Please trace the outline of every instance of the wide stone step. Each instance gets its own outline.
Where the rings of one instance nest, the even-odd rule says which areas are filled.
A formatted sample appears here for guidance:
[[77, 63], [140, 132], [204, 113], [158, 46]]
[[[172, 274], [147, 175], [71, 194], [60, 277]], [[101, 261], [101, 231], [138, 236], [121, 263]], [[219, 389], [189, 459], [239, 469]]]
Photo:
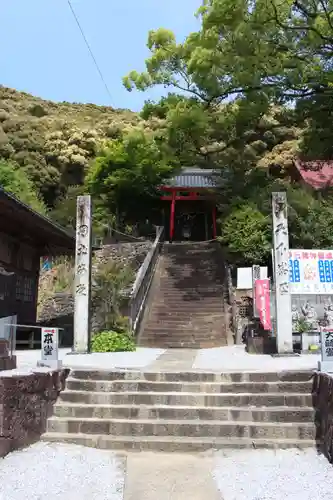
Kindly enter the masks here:
[[182, 406], [142, 405], [138, 406], [130, 405], [109, 405], [69, 404], [59, 403], [54, 406], [54, 416], [59, 417], [82, 418], [99, 418], [103, 419], [122, 418], [164, 419], [169, 420], [207, 420], [243, 422], [310, 422], [314, 420], [314, 409], [309, 407], [274, 407], [270, 409], [264, 408], [251, 409], [246, 407], [204, 407]]
[[159, 292], [167, 293], [171, 294], [172, 293], [179, 295], [186, 294], [193, 294], [214, 296], [218, 297], [222, 295], [224, 291], [223, 286], [219, 284], [215, 284], [212, 276], [211, 280], [205, 282], [201, 282], [193, 279], [190, 283], [184, 276], [180, 281], [176, 280], [172, 281], [163, 281], [163, 279], [159, 281]]
[[228, 438], [215, 438], [209, 437], [205, 438], [164, 436], [145, 436], [143, 440], [140, 436], [126, 436], [98, 435], [59, 433], [46, 433], [42, 436], [42, 440], [48, 442], [64, 442], [101, 449], [126, 450], [149, 451], [172, 452], [202, 452], [212, 449], [216, 450], [231, 449], [281, 449], [296, 448], [301, 449], [314, 448], [316, 444], [314, 440], [276, 439], [268, 439]]
[[191, 349], [205, 349], [219, 347], [228, 345], [227, 340], [222, 338], [222, 340], [218, 339], [213, 341], [203, 341], [187, 342], [186, 339], [183, 341], [181, 340], [177, 341], [171, 340], [167, 338], [165, 340], [161, 338], [159, 339], [151, 339], [147, 340], [143, 339], [139, 341], [139, 346], [142, 347], [173, 349], [178, 349], [182, 348]]
[[178, 326], [158, 327], [156, 324], [151, 326], [149, 324], [144, 329], [141, 338], [146, 338], [150, 340], [156, 340], [159, 336], [163, 340], [182, 342], [186, 342], [199, 343], [215, 339], [221, 337], [225, 330], [223, 323], [219, 329], [215, 328], [216, 331], [206, 330], [202, 331], [199, 327], [193, 327]]
[[[184, 320], [189, 320], [188, 311], [174, 311], [170, 310], [167, 306], [160, 307], [162, 308], [153, 307], [151, 312], [149, 316], [151, 320], [151, 318], [155, 318], [160, 320], [169, 319], [176, 321], [186, 319]], [[200, 311], [193, 312], [191, 316], [191, 320], [198, 320], [202, 321], [208, 317], [213, 318], [219, 318], [224, 313], [220, 311], [214, 314], [208, 313], [204, 311], [198, 310]]]
[[203, 304], [205, 307], [210, 308], [210, 305], [213, 308], [223, 303], [222, 297], [206, 296], [191, 296], [190, 294], [177, 297], [178, 296], [172, 295], [166, 297], [162, 294], [157, 295], [153, 303], [153, 304], [158, 306], [161, 305], [175, 305], [179, 303], [183, 305]]
[[71, 378], [83, 380], [139, 380], [169, 382], [263, 382], [267, 383], [272, 382], [308, 382], [312, 380], [313, 376], [313, 371], [293, 371], [271, 372], [224, 372], [220, 373], [216, 372], [186, 371], [165, 371], [159, 372], [131, 370], [97, 370], [75, 369], [71, 372]]
[[67, 390], [60, 393], [59, 401], [75, 403], [90, 404], [143, 405], [157, 405], [184, 406], [233, 407], [237, 406], [269, 407], [283, 406], [302, 407], [312, 407], [312, 395], [310, 394], [265, 393], [257, 394], [250, 393], [238, 394], [227, 393], [221, 394], [190, 393], [180, 392], [171, 393], [145, 392], [140, 393], [136, 392], [116, 392], [112, 393], [108, 392], [70, 391]]
[[79, 380], [68, 377], [66, 387], [70, 390], [81, 390], [103, 392], [129, 392], [133, 391], [144, 392], [163, 392], [168, 393], [172, 392], [209, 393], [261, 393], [277, 393], [281, 392], [288, 393], [310, 393], [312, 388], [311, 382], [272, 382], [268, 383], [264, 382], [235, 382], [231, 383], [207, 382], [179, 382], [142, 381], [121, 380], [110, 381], [100, 380]]
[[316, 431], [315, 424], [306, 422], [298, 423], [243, 422], [214, 421], [199, 420], [166, 420], [160, 419], [156, 420], [142, 419], [110, 419], [90, 418], [50, 417], [47, 422], [47, 432], [94, 434], [129, 435], [152, 436], [225, 437], [244, 437], [248, 438], [283, 439], [315, 439]]
[[208, 334], [212, 332], [212, 328], [216, 326], [219, 322], [223, 323], [223, 315], [221, 315], [221, 318], [210, 321], [204, 322], [206, 321], [188, 320], [175, 320], [163, 319], [149, 318], [148, 325], [145, 330], [149, 331], [156, 330], [163, 331], [167, 330], [172, 332], [172, 330], [190, 332], [194, 330], [200, 329], [203, 333]]
[[163, 341], [167, 344], [172, 343], [176, 343], [182, 346], [185, 343], [195, 349], [194, 345], [196, 344], [200, 345], [205, 344], [209, 345], [212, 341], [222, 340], [225, 329], [221, 327], [219, 331], [215, 331], [212, 335], [211, 332], [203, 332], [202, 335], [196, 335], [196, 331], [193, 329], [180, 331], [180, 329], [171, 329], [160, 330], [157, 328], [153, 328], [147, 327], [140, 336], [140, 341], [144, 340], [152, 342], [159, 340]]
[[218, 313], [212, 314], [206, 313], [206, 315], [198, 316], [191, 316], [183, 314], [183, 316], [162, 316], [157, 312], [153, 311], [149, 316], [148, 321], [152, 324], [160, 324], [174, 326], [183, 325], [187, 327], [194, 326], [200, 327], [209, 330], [215, 325], [224, 320], [224, 314], [223, 310]]

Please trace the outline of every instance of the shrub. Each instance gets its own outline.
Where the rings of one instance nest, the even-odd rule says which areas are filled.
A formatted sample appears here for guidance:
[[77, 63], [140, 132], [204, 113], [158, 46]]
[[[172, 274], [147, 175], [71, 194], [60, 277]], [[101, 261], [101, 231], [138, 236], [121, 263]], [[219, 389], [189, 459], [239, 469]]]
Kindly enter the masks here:
[[92, 352], [133, 352], [136, 348], [134, 340], [130, 335], [119, 333], [112, 331], [103, 331], [98, 333], [93, 336], [91, 344], [91, 348]]

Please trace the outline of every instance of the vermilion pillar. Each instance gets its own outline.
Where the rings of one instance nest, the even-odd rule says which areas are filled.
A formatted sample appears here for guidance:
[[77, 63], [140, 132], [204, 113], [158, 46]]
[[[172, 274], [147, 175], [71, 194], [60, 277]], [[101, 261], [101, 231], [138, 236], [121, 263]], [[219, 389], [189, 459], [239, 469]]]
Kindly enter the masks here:
[[216, 207], [213, 207], [212, 212], [213, 228], [213, 238], [215, 239], [217, 235], [216, 218]]
[[169, 230], [170, 241], [174, 240], [173, 239], [174, 233], [174, 227], [175, 211], [176, 193], [176, 191], [172, 191], [171, 212], [170, 210], [170, 232]]

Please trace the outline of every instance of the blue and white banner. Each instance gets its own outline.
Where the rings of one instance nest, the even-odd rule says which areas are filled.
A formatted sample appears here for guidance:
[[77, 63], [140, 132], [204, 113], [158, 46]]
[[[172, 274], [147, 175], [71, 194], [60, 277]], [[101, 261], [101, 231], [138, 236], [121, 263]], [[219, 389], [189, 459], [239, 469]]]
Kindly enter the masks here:
[[333, 250], [289, 250], [289, 272], [290, 294], [333, 294]]

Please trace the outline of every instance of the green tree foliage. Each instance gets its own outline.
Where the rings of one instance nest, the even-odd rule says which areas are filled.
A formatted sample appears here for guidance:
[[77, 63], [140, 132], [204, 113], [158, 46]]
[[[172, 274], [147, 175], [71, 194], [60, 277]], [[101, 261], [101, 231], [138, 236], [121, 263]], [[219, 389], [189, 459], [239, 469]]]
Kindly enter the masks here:
[[94, 335], [91, 342], [91, 352], [132, 352], [136, 350], [135, 340], [129, 336], [125, 334], [112, 331], [103, 331]]
[[53, 208], [58, 199], [64, 196], [69, 185], [83, 184], [88, 164], [95, 156], [101, 142], [109, 138], [116, 137], [123, 129], [130, 128], [141, 121], [138, 115], [130, 111], [124, 110], [114, 110], [113, 108], [88, 104], [55, 103], [37, 98], [30, 95], [0, 86], [0, 158], [11, 160], [18, 164], [34, 184], [48, 206]]
[[0, 186], [6, 191], [14, 195], [21, 201], [36, 211], [42, 214], [46, 214], [46, 208], [42, 201], [41, 201], [33, 184], [29, 179], [23, 170], [22, 170], [16, 165], [0, 159]]
[[270, 227], [268, 218], [256, 207], [248, 204], [244, 204], [234, 209], [230, 213], [224, 220], [222, 226], [222, 236], [220, 240], [227, 248], [230, 257], [234, 263], [260, 263], [266, 260], [269, 254], [271, 246]]
[[157, 187], [174, 171], [175, 161], [170, 158], [166, 149], [153, 136], [140, 129], [136, 129], [123, 135], [121, 139], [115, 139], [106, 143], [89, 170], [86, 180], [87, 186], [93, 195], [102, 199], [109, 212], [121, 214], [126, 221], [137, 220], [144, 214], [148, 215], [156, 194]]
[[271, 191], [278, 189], [287, 190], [290, 209], [291, 244], [295, 247], [331, 247], [333, 242], [322, 221], [332, 219], [330, 193], [318, 194], [290, 184], [296, 155], [305, 158], [333, 158], [331, 135], [332, 126], [332, 76], [331, 59], [333, 44], [333, 0], [285, 0], [205, 0], [197, 14], [201, 21], [199, 32], [190, 33], [182, 43], [178, 43], [173, 33], [163, 28], [149, 33], [147, 45], [151, 53], [143, 73], [133, 71], [124, 78], [124, 85], [130, 91], [135, 88], [142, 91], [160, 83], [181, 95], [171, 94], [155, 105], [149, 101], [144, 109], [144, 118], [154, 115], [162, 120], [168, 142], [183, 163], [216, 168], [221, 174], [220, 204], [222, 239], [235, 262], [263, 261], [268, 257], [271, 242], [270, 213]]

